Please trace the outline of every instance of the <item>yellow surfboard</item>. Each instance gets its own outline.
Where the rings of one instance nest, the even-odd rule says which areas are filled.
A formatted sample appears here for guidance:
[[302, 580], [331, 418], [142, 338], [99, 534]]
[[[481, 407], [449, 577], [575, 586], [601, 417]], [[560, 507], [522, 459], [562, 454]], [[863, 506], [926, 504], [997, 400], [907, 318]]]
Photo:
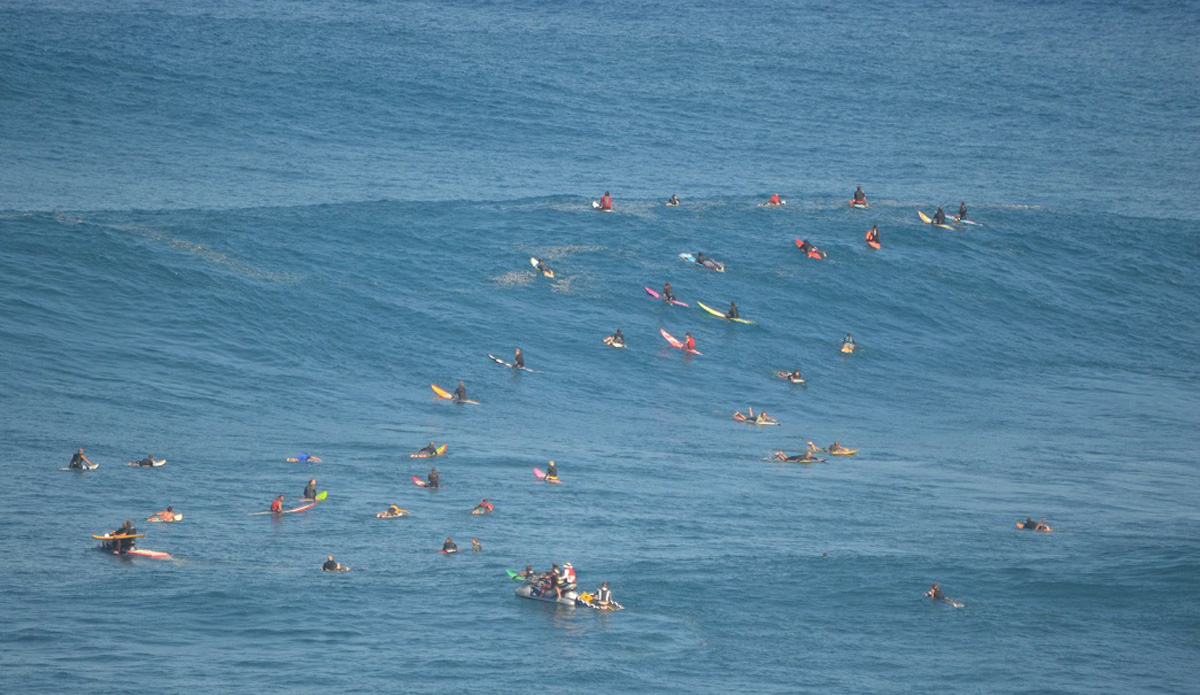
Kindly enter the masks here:
[[438, 397], [445, 399], [453, 399], [453, 395], [449, 392], [443, 389], [435, 384], [431, 384], [431, 388], [435, 393]]

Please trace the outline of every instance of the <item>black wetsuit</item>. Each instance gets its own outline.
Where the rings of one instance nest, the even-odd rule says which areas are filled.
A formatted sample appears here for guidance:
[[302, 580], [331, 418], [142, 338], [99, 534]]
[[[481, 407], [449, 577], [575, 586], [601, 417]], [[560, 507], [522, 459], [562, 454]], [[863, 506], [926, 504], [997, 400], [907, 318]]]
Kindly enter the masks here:
[[865, 202], [865, 193], [859, 188], [855, 190], [854, 199], [857, 202]]
[[312, 500], [315, 499], [317, 493], [317, 489], [315, 484], [311, 483], [305, 487], [303, 495], [304, 499]]
[[945, 600], [943, 592], [941, 586], [934, 588], [931, 591], [930, 597], [935, 600], [943, 601]]
[[427, 487], [434, 488], [439, 488], [440, 476], [436, 471], [431, 471], [427, 479]]
[[739, 313], [737, 309], [735, 304], [731, 303], [729, 311], [727, 315], [728, 318], [739, 318]]
[[675, 301], [675, 297], [673, 293], [673, 290], [668, 283], [664, 285], [663, 291], [663, 295], [666, 301]]
[[945, 214], [943, 210], [939, 208], [933, 217], [933, 224], [945, 224]]
[[[129, 538], [127, 539], [121, 539], [112, 541], [111, 548], [118, 553], [123, 554], [134, 548], [136, 538]], [[110, 534], [112, 535], [135, 535], [137, 532], [136, 528], [131, 526], [127, 528], [123, 526]]]
[[432, 443], [421, 449], [418, 453], [423, 453], [433, 455], [431, 454], [436, 454], [436, 447]]
[[73, 455], [69, 465], [70, 468], [83, 468], [85, 464], [84, 463], [84, 458], [82, 454], [77, 452]]
[[807, 253], [815, 247], [812, 244], [806, 240], [803, 240], [800, 247], [800, 251]]
[[515, 368], [520, 369], [525, 367], [524, 355], [523, 353], [515, 355], [513, 364]]
[[548, 468], [546, 475], [547, 479], [557, 479], [558, 473], [555, 465], [551, 464]]
[[443, 546], [443, 552], [453, 552], [458, 550], [457, 545], [452, 542], [446, 542]]
[[967, 209], [965, 204], [961, 204], [958, 212], [958, 216], [960, 220], [967, 219]]
[[327, 572], [336, 571], [338, 570], [338, 563], [333, 560], [327, 560], [322, 566], [322, 570]]
[[460, 384], [453, 393], [455, 400], [459, 401], [463, 401], [467, 400], [466, 388]]
[[619, 329], [613, 336], [613, 341], [615, 344], [624, 345], [625, 341], [624, 336]]

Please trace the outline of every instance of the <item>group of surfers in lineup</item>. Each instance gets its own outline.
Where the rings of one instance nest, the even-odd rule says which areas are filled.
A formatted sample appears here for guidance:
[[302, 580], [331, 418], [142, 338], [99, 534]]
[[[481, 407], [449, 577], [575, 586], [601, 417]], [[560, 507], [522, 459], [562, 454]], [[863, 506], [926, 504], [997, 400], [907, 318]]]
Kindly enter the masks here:
[[[575, 572], [570, 562], [560, 567], [556, 564], [546, 573], [536, 573], [529, 564], [518, 576], [535, 585], [534, 593], [540, 596], [552, 591], [557, 598], [576, 587]], [[137, 538], [142, 537], [129, 519], [107, 535], [102, 547], [118, 555], [126, 554], [135, 547]], [[790, 456], [781, 451], [773, 452], [774, 459], [787, 462], [814, 462], [824, 460], [815, 457], [816, 453], [844, 454], [856, 451], [842, 447], [838, 441], [823, 450], [809, 440], [807, 451]], [[621, 607], [612, 598], [606, 581], [595, 593], [582, 595], [587, 604], [606, 608]], [[748, 416], [736, 411], [733, 419], [756, 424], [779, 424], [764, 411], [756, 413], [748, 407]], [[70, 460], [68, 468], [88, 470], [97, 468], [80, 447]], [[178, 521], [183, 517], [169, 506], [166, 510], [154, 513], [147, 521], [165, 522]], [[1047, 532], [1052, 530], [1044, 518], [1035, 522], [1028, 516], [1024, 522], [1018, 522], [1017, 528]], [[315, 503], [319, 498], [315, 479], [310, 479], [303, 492], [302, 502]], [[962, 606], [959, 602], [945, 597], [939, 584], [935, 583], [924, 595], [932, 599]], [[697, 265], [723, 270], [722, 264], [697, 251], [693, 259]], [[383, 518], [409, 515], [408, 511], [394, 503], [375, 516]], [[292, 463], [321, 463], [320, 457], [305, 452], [285, 460]], [[330, 554], [322, 567], [322, 571], [347, 571], [351, 568], [338, 562]], [[620, 328], [603, 342], [615, 347], [626, 347], [626, 340]], [[435, 466], [431, 468], [423, 487], [437, 489], [440, 485], [440, 476]], [[880, 238], [878, 226], [874, 224], [866, 233], [866, 242], [879, 249]], [[799, 368], [789, 372], [776, 372], [779, 376], [793, 383], [805, 383]], [[149, 467], [162, 465], [165, 461], [148, 454], [145, 458], [128, 465]], [[461, 380], [451, 396], [455, 402], [468, 402], [465, 383]], [[485, 498], [471, 510], [473, 514], [490, 514], [495, 506]], [[606, 191], [594, 207], [610, 212], [613, 208], [611, 193]], [[560, 483], [556, 462], [550, 461], [543, 480]], [[799, 245], [803, 252], [825, 258], [825, 253], [804, 239]], [[868, 207], [865, 194], [860, 186], [855, 189], [852, 204], [858, 207]], [[441, 454], [433, 441], [412, 456], [436, 456]], [[520, 348], [515, 348], [512, 368], [525, 369], [525, 358]], [[269, 512], [283, 514], [284, 495], [279, 495], [271, 503]], [[663, 285], [662, 298], [669, 302], [677, 302], [670, 282]], [[457, 553], [459, 548], [448, 536], [442, 546], [442, 553]], [[848, 333], [842, 343], [842, 352], [851, 353], [857, 345]], [[941, 205], [931, 218], [934, 224], [944, 224], [947, 216]], [[696, 342], [689, 332], [685, 333], [682, 348], [694, 352]], [[534, 259], [536, 268], [545, 275], [553, 278], [553, 271], [539, 259]], [[964, 201], [953, 218], [955, 222], [967, 220], [967, 208]], [[779, 194], [775, 192], [764, 205], [773, 207], [785, 205]], [[741, 318], [735, 302], [731, 302], [725, 318]], [[672, 194], [666, 205], [674, 207], [682, 205], [677, 195]], [[473, 552], [482, 552], [482, 546], [477, 538], [471, 538]]]

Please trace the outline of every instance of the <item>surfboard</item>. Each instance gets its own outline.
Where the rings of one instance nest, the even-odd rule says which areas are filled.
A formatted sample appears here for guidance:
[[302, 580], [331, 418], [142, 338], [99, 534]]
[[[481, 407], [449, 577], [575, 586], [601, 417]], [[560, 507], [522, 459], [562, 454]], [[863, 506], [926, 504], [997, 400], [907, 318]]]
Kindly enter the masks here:
[[877, 241], [869, 241], [865, 242], [872, 248], [877, 250], [881, 249], [881, 244]]
[[488, 353], [488, 357], [493, 361], [499, 364], [509, 368], [523, 370], [521, 371], [533, 372], [533, 370], [523, 366], [518, 368], [512, 363], [507, 362], [501, 359], [490, 353]]
[[701, 302], [697, 301], [697, 305], [702, 309], [711, 315], [732, 321], [745, 324], [753, 324], [754, 322], [750, 320], [741, 318], [731, 318], [726, 314], [718, 311], [706, 305]]
[[825, 450], [830, 455], [836, 455], [845, 456], [854, 455], [858, 453], [861, 449], [838, 449], [840, 450], [834, 451]]
[[813, 246], [805, 252], [804, 245], [804, 240], [796, 238], [795, 241], [795, 245], [803, 251], [808, 257], [819, 260], [825, 258], [826, 254]]
[[63, 467], [59, 467], [58, 470], [63, 471], [88, 471], [97, 469], [100, 465], [97, 463], [92, 463], [90, 466], [85, 464], [80, 468], [73, 468], [69, 466]]
[[[710, 258], [711, 259], [706, 259], [704, 263], [696, 263], [696, 257], [692, 254], [687, 252], [678, 254], [681, 258], [695, 265], [699, 265], [704, 268], [714, 270], [718, 272], [725, 272], [725, 268], [723, 264]], [[710, 263], [714, 265], [707, 265]]]
[[694, 349], [687, 349], [683, 343], [669, 333], [664, 329], [660, 329], [660, 333], [669, 344], [676, 348], [695, 355], [702, 355], [702, 353]]
[[535, 479], [546, 482], [558, 484], [562, 482], [560, 479], [551, 479], [547, 477], [547, 474], [537, 467], [533, 468]]
[[252, 515], [283, 514], [292, 513], [299, 513], [304, 512], [316, 506], [318, 501], [311, 501], [291, 509], [285, 509], [278, 513], [268, 510], [248, 513]]
[[852, 208], [861, 209], [866, 209], [870, 207], [869, 203], [862, 201], [850, 200], [849, 204]]
[[174, 558], [168, 552], [142, 548], [134, 548], [126, 552], [125, 555], [164, 560]]
[[428, 487], [428, 482], [416, 476], [412, 476], [412, 480], [414, 484], [418, 486], [423, 488]]
[[[658, 292], [647, 286], [644, 286], [644, 289], [648, 294], [657, 299], [664, 299]], [[670, 300], [665, 300], [672, 304], [687, 308], [689, 305], [688, 304], [674, 299]]]
[[982, 223], [968, 219], [961, 218], [956, 220], [956, 222], [969, 225], [978, 226], [983, 226]]
[[434, 456], [439, 456], [445, 453], [445, 452], [449, 444], [444, 444], [435, 448], [435, 453], [431, 454], [425, 451], [410, 454], [410, 457], [415, 458], [422, 458]]
[[457, 401], [454, 397], [453, 394], [443, 389], [435, 384], [431, 384], [431, 389], [442, 399], [454, 401], [458, 403], [462, 403], [479, 404], [479, 402], [471, 399], [465, 399], [461, 401]]
[[551, 279], [555, 277], [555, 272], [549, 266], [545, 265], [538, 266], [540, 265], [538, 259], [534, 257], [530, 257], [531, 265], [544, 276]]
[[136, 538], [145, 538], [145, 533], [137, 533], [135, 534], [126, 534], [110, 535], [106, 534], [104, 535], [92, 534], [92, 538], [103, 541], [136, 539]]
[[855, 348], [855, 343], [843, 343], [841, 347], [841, 352], [847, 354], [852, 354]]

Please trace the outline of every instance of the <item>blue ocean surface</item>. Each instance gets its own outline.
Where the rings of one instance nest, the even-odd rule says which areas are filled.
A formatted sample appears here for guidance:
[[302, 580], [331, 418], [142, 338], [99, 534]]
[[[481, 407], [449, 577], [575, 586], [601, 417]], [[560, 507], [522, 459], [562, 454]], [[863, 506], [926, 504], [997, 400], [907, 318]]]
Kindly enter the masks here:
[[[652, 3], [0, 2], [0, 446], [7, 567], [0, 599], [0, 690], [6, 693], [467, 692], [537, 688], [553, 692], [1184, 693], [1200, 683], [1200, 214], [1200, 4], [1024, 3]], [[607, 581], [626, 611], [609, 613], [522, 600], [505, 571], [569, 561], [587, 590]], [[97, 553], [92, 537], [131, 519], [173, 561]], [[312, 478], [329, 498], [302, 515], [253, 515], [281, 493], [294, 502]], [[811, 466], [771, 462], [772, 452], [800, 453], [809, 441], [861, 449]], [[963, 202], [980, 226], [930, 227], [916, 215]], [[429, 387], [462, 382], [478, 406], [440, 401]], [[745, 426], [730, 416], [749, 407], [771, 413], [779, 427]], [[696, 301], [724, 310], [734, 300], [750, 326], [704, 314]], [[701, 251], [725, 263], [724, 274], [702, 269], [678, 256]], [[698, 357], [670, 348], [658, 331], [696, 338]], [[59, 472], [79, 446], [100, 469]], [[174, 525], [142, 521], [170, 504], [185, 517]], [[433, 492], [412, 484], [435, 464], [444, 486]], [[450, 446], [440, 459], [409, 458], [430, 440]], [[1016, 530], [1025, 517], [1049, 519], [1052, 534]], [[669, 281], [685, 309], [646, 294]], [[962, 609], [921, 598], [935, 581]], [[532, 373], [496, 365], [520, 347]], [[169, 461], [157, 470], [125, 466], [151, 452]], [[329, 553], [354, 569], [332, 575], [318, 569]], [[445, 537], [484, 551], [439, 555]], [[828, 258], [805, 258], [795, 240], [810, 239]], [[534, 481], [552, 459], [564, 484]], [[800, 368], [808, 384], [791, 386], [774, 373]], [[529, 258], [545, 258], [556, 278], [537, 275]], [[413, 516], [376, 519], [394, 501]], [[468, 513], [484, 497], [497, 505], [491, 516]], [[869, 226], [879, 225], [882, 249], [863, 243]], [[846, 205], [860, 184], [872, 207]], [[628, 350], [601, 341], [620, 327]], [[616, 211], [591, 209], [607, 189]], [[283, 461], [306, 450], [321, 464]], [[777, 191], [788, 205], [762, 206]]]

